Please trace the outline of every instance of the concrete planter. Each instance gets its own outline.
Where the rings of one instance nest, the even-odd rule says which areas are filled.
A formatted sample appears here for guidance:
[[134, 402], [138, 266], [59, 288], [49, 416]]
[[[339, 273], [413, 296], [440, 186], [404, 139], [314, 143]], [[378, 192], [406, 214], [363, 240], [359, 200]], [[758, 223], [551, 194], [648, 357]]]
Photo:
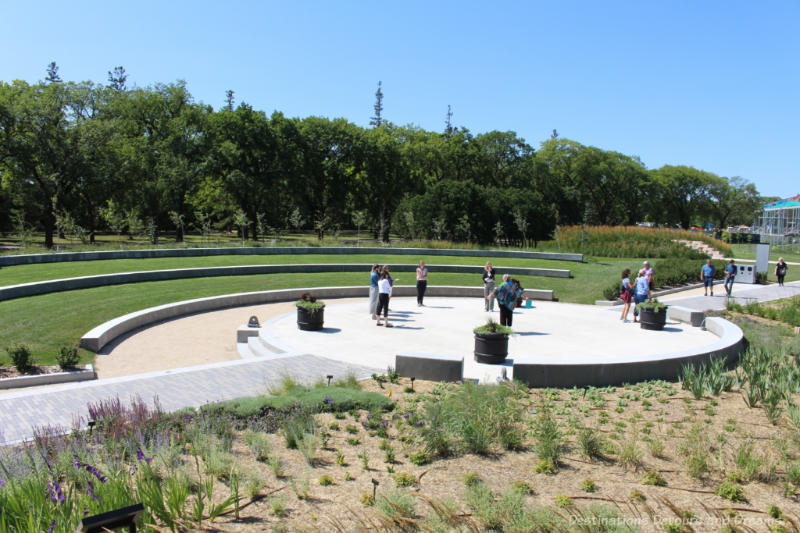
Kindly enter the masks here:
[[645, 309], [639, 310], [639, 318], [642, 329], [653, 330], [663, 330], [667, 316], [667, 307], [663, 307], [658, 310]]
[[502, 364], [505, 360], [508, 354], [508, 335], [503, 333], [475, 333], [475, 343], [474, 356], [476, 361], [480, 363], [491, 364]]
[[297, 308], [297, 320], [298, 328], [302, 330], [315, 331], [323, 329], [324, 315], [324, 306], [321, 308], [313, 312], [305, 308], [298, 305]]
[[0, 379], [0, 389], [4, 390], [9, 389], [64, 383], [93, 380], [97, 380], [97, 376], [91, 364], [87, 364], [83, 369], [64, 371], [56, 373], [22, 376], [10, 378]]

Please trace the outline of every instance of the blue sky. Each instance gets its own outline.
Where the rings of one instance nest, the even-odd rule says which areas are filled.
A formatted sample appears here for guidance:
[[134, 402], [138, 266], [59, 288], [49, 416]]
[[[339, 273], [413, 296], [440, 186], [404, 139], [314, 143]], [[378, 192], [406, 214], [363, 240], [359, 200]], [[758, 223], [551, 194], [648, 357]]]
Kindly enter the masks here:
[[127, 70], [130, 83], [141, 87], [184, 79], [195, 99], [220, 108], [226, 89], [234, 89], [237, 99], [269, 113], [276, 109], [289, 116], [343, 117], [365, 127], [368, 123], [378, 80], [384, 84], [384, 117], [398, 124], [415, 124], [429, 130], [442, 130], [448, 104], [452, 106], [454, 123], [478, 133], [494, 130], [514, 130], [536, 148], [556, 128], [562, 137], [639, 157], [649, 169], [666, 164], [686, 164], [724, 176], [740, 176], [755, 183], [762, 194], [786, 197], [800, 192], [800, 60], [800, 3], [791, 1], [647, 1], [452, 2], [296, 1], [50, 1], [25, 2], [0, 0], [0, 80], [22, 79], [33, 82], [44, 78], [47, 63], [57, 61], [64, 80], [106, 82], [107, 72], [120, 64]]

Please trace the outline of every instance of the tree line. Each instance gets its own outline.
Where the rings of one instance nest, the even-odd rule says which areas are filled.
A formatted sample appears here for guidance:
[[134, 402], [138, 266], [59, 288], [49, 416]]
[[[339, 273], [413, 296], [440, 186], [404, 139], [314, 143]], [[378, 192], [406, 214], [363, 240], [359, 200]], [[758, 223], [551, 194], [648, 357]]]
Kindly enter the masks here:
[[687, 228], [692, 224], [710, 222], [719, 227], [750, 222], [763, 201], [754, 185], [738, 177], [728, 178], [685, 166], [666, 166], [649, 171], [637, 157], [584, 145], [558, 136], [556, 131], [535, 150], [513, 131], [478, 133], [452, 126], [450, 107], [443, 132], [428, 131], [412, 125], [400, 126], [382, 118], [383, 94], [379, 84], [371, 127], [365, 129], [342, 118], [288, 118], [278, 111], [268, 115], [243, 102], [236, 106], [232, 90], [219, 110], [193, 99], [184, 82], [129, 88], [123, 67], [110, 71], [107, 84], [62, 81], [55, 63], [49, 65], [45, 81], [0, 83], [0, 231], [42, 231], [48, 248], [57, 234], [71, 233], [91, 242], [98, 231], [148, 235], [154, 244], [162, 233], [171, 232], [179, 242], [187, 230], [238, 229], [244, 238], [256, 239], [288, 230], [314, 230], [320, 238], [343, 227], [371, 231], [376, 239], [388, 240], [390, 232], [411, 238], [444, 239], [485, 243], [534, 244], [551, 236], [557, 224], [620, 225], [644, 221]]

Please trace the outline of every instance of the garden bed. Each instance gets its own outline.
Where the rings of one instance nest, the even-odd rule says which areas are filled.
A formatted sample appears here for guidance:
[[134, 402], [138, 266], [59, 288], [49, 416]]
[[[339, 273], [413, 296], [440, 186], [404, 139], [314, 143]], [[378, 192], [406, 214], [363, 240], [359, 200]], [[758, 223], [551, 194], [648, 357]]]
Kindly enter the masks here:
[[57, 366], [34, 366], [28, 372], [22, 373], [12, 366], [0, 366], [0, 389], [10, 389], [52, 384], [94, 380], [98, 378], [92, 365], [88, 364], [82, 367], [71, 370], [64, 370]]

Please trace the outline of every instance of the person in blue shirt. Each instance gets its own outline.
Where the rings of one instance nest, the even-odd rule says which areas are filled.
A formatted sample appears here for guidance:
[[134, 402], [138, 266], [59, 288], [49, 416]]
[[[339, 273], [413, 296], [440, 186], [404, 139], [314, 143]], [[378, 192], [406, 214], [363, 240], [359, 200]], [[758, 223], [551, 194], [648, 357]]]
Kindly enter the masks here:
[[732, 292], [732, 288], [736, 274], [737, 270], [734, 260], [735, 259], [731, 259], [729, 265], [727, 265], [725, 269], [726, 275], [724, 286], [729, 297]]
[[379, 292], [378, 285], [380, 277], [379, 271], [380, 269], [378, 264], [373, 264], [370, 276], [369, 305], [372, 320], [377, 320], [377, 309], [379, 297]]
[[[637, 305], [647, 300], [650, 289], [649, 277], [646, 273], [645, 269], [640, 269], [637, 277], [634, 283], [634, 303]], [[634, 323], [638, 322], [638, 311], [637, 307], [634, 307]]]
[[521, 296], [524, 291], [516, 284], [511, 281], [508, 274], [504, 274], [503, 279], [504, 283], [487, 296], [487, 299], [497, 298], [500, 311], [500, 325], [511, 327], [513, 320], [513, 312], [517, 303], [517, 299]]
[[713, 295], [713, 281], [716, 270], [713, 264], [711, 259], [708, 259], [706, 264], [701, 268], [701, 281], [703, 281], [705, 292], [704, 296], [708, 296], [709, 288], [712, 297]]

